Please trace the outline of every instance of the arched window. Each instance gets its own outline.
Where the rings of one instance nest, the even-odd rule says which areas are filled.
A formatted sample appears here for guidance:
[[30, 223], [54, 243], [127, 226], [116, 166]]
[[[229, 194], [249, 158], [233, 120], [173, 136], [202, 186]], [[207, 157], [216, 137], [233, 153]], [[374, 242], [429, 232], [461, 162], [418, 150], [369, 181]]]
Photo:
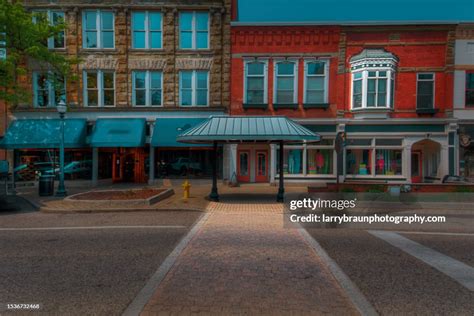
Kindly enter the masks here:
[[275, 72], [274, 95], [274, 104], [294, 104], [298, 103], [297, 98], [297, 61], [275, 61]]
[[245, 62], [245, 69], [244, 92], [244, 103], [249, 104], [267, 104], [267, 61], [257, 61], [249, 61]]

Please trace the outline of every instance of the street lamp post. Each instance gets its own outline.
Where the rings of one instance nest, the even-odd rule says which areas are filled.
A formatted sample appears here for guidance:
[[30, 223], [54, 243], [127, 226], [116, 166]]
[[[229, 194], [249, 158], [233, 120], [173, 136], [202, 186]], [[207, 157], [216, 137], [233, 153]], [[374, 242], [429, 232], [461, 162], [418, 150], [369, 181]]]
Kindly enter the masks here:
[[59, 181], [58, 190], [57, 188], [56, 196], [61, 197], [63, 197], [67, 195], [67, 194], [64, 183], [64, 129], [65, 121], [64, 123], [65, 114], [67, 110], [67, 108], [64, 101], [61, 100], [58, 105], [57, 108], [60, 118], [60, 144], [59, 148], [60, 160], [60, 168]]

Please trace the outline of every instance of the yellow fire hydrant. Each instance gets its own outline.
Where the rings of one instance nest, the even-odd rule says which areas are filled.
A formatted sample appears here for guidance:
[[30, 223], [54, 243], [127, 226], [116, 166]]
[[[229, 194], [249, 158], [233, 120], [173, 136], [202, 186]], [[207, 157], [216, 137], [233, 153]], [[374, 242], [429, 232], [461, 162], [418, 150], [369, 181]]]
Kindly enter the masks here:
[[190, 191], [191, 185], [188, 180], [185, 180], [185, 181], [182, 185], [184, 191], [183, 192], [183, 197], [184, 199], [188, 199], [190, 195]]

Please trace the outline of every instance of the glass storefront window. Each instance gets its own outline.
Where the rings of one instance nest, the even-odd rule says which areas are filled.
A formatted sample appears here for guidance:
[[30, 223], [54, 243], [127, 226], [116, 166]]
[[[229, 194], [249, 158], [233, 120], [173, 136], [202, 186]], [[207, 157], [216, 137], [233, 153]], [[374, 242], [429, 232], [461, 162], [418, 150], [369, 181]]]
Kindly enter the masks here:
[[402, 151], [399, 149], [377, 149], [376, 152], [375, 161], [375, 165], [376, 175], [386, 175], [390, 176], [397, 175], [402, 175]]
[[346, 153], [346, 173], [350, 175], [371, 175], [371, 159], [372, 149], [348, 149]]
[[307, 149], [307, 175], [326, 174], [333, 174], [333, 149]]

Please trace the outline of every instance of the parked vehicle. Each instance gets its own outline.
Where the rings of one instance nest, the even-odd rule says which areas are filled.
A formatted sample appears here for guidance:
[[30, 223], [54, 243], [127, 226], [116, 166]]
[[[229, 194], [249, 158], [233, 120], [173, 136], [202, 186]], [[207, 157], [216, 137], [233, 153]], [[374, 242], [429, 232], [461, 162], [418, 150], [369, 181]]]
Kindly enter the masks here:
[[176, 172], [177, 170], [180, 174], [184, 175], [191, 171], [192, 172], [199, 172], [202, 170], [201, 165], [199, 162], [194, 162], [192, 161], [188, 158], [181, 157], [170, 163], [170, 165], [172, 170]]
[[[83, 176], [87, 176], [91, 174], [92, 168], [92, 161], [90, 160], [85, 160], [81, 161], [73, 161], [69, 163], [64, 166], [64, 173], [66, 177]], [[54, 172], [57, 176], [58, 175], [60, 171], [59, 167], [54, 170]], [[46, 174], [52, 174], [53, 170], [48, 170], [50, 171], [46, 171]]]
[[467, 178], [462, 176], [447, 175], [443, 177], [442, 183], [461, 184], [472, 184], [474, 183]]

